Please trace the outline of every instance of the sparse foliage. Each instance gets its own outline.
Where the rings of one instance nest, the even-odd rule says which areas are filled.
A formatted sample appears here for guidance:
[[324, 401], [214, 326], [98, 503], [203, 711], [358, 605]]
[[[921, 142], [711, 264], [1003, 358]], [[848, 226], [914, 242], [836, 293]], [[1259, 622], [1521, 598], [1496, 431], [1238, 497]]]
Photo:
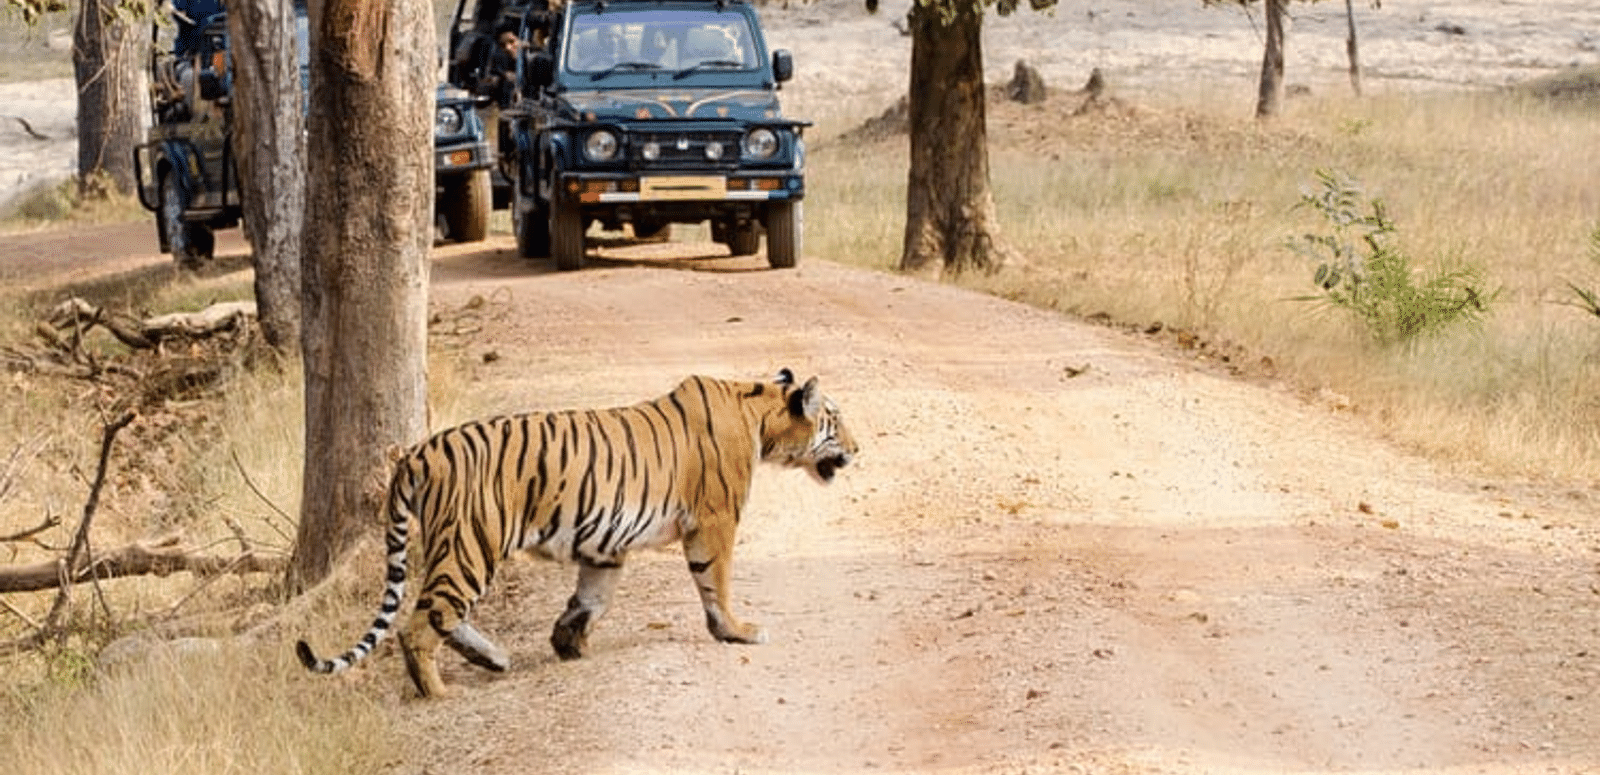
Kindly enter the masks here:
[[1409, 257], [1392, 243], [1396, 228], [1381, 200], [1367, 197], [1357, 182], [1340, 173], [1318, 170], [1319, 189], [1302, 193], [1300, 206], [1317, 210], [1332, 228], [1330, 233], [1308, 233], [1290, 240], [1290, 247], [1317, 263], [1313, 279], [1320, 292], [1296, 300], [1317, 301], [1349, 312], [1362, 322], [1375, 341], [1384, 346], [1411, 343], [1424, 336], [1438, 334], [1457, 325], [1481, 323], [1495, 294], [1485, 290], [1484, 270], [1477, 266], [1442, 261], [1431, 273], [1415, 270]]
[[[1592, 288], [1581, 286], [1568, 280], [1567, 285], [1577, 300], [1564, 302], [1572, 306], [1576, 306], [1600, 319], [1600, 295]], [[1589, 257], [1595, 264], [1600, 265], [1600, 224], [1597, 224], [1589, 236]]]

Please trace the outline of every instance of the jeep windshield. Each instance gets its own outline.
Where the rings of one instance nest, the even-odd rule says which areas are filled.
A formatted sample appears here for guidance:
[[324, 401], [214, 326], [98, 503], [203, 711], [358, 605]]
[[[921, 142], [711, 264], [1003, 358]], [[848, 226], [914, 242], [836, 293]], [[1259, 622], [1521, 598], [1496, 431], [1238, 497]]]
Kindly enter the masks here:
[[632, 8], [620, 3], [602, 5], [600, 12], [581, 12], [573, 18], [563, 65], [568, 72], [588, 74], [590, 80], [602, 80], [617, 73], [670, 72], [680, 78], [697, 71], [753, 71], [760, 68], [762, 60], [748, 16], [738, 12], [667, 7]]

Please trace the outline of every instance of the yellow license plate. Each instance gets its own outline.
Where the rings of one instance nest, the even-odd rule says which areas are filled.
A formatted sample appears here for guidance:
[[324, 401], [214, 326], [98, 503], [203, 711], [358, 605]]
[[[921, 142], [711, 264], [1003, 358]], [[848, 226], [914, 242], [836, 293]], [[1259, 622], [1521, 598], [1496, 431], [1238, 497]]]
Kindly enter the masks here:
[[641, 178], [640, 197], [645, 200], [715, 199], [726, 198], [726, 179], [721, 176], [663, 176]]

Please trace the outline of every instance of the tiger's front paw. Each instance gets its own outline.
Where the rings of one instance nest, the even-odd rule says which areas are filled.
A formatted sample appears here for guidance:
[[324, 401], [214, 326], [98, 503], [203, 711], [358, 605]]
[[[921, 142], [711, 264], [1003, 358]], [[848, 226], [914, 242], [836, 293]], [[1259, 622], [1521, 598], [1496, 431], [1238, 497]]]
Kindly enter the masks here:
[[551, 635], [550, 642], [558, 657], [563, 661], [568, 661], [581, 658], [587, 650], [587, 634], [579, 627], [573, 626], [571, 622], [560, 621], [556, 624]]
[[715, 616], [708, 616], [708, 628], [711, 634], [718, 640], [724, 642], [751, 644], [762, 644], [767, 642], [767, 635], [764, 628], [754, 623], [744, 622], [725, 623]]

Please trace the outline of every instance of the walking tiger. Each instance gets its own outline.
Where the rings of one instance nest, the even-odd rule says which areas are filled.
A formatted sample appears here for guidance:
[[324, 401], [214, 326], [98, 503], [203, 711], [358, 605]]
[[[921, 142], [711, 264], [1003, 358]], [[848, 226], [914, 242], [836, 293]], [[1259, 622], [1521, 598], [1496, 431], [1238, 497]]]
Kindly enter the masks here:
[[857, 454], [857, 446], [834, 403], [822, 394], [814, 377], [800, 386], [787, 368], [771, 381], [734, 382], [693, 375], [665, 396], [626, 407], [529, 413], [469, 422], [439, 432], [411, 449], [394, 466], [387, 503], [387, 576], [380, 611], [367, 632], [344, 654], [320, 660], [304, 640], [295, 645], [302, 664], [317, 673], [338, 673], [366, 657], [394, 626], [405, 594], [412, 519], [419, 530], [420, 593], [399, 638], [410, 678], [424, 698], [447, 693], [435, 660], [441, 642], [473, 664], [496, 672], [508, 669], [509, 657], [468, 623], [468, 614], [489, 586], [501, 561], [519, 549], [578, 563], [578, 586], [553, 628], [550, 643], [563, 660], [583, 656], [591, 629], [607, 608], [629, 551], [681, 541], [713, 637], [723, 641], [759, 644], [766, 639], [761, 627], [739, 620], [729, 608], [731, 564], [736, 531], [758, 460], [805, 470], [825, 484]]

